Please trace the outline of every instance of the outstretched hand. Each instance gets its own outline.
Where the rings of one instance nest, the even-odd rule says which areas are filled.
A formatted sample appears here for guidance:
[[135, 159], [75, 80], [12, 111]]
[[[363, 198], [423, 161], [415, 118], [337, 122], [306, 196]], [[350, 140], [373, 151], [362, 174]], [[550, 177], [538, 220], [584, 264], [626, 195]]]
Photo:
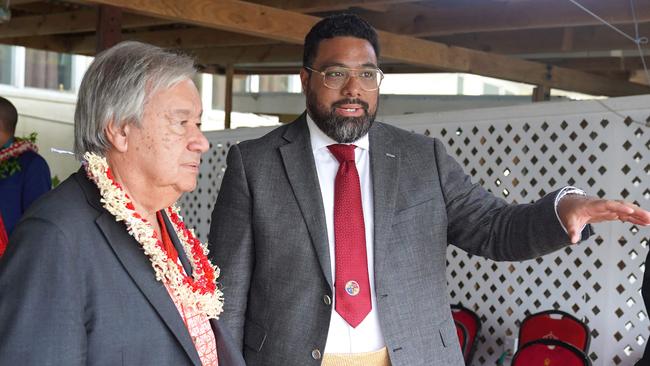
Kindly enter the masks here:
[[567, 230], [571, 243], [576, 243], [580, 240], [582, 228], [587, 224], [608, 221], [616, 221], [627, 222], [638, 225], [646, 226], [650, 225], [650, 212], [647, 211], [634, 204], [620, 200], [610, 200], [571, 194], [563, 197], [558, 204], [558, 214], [564, 226]]

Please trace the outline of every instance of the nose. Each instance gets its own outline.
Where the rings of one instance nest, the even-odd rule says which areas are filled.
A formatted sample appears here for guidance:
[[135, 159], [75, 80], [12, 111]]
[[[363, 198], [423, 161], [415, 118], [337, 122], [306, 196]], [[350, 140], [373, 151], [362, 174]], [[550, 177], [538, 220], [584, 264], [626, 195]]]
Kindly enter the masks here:
[[362, 90], [359, 79], [354, 75], [350, 75], [350, 76], [344, 85], [341, 89], [341, 93], [347, 97], [360, 97]]
[[188, 146], [189, 150], [202, 153], [202, 154], [208, 151], [210, 146], [209, 147], [209, 142], [203, 133], [200, 129], [200, 127], [197, 123], [193, 129], [193, 135], [190, 141]]

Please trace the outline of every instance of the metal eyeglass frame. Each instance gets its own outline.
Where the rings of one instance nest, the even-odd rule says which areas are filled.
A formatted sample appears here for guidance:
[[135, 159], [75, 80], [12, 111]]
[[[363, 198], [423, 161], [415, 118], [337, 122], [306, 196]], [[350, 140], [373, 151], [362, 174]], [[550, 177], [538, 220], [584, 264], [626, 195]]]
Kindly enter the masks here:
[[[323, 83], [327, 88], [335, 90], [339, 90], [343, 88], [349, 81], [351, 77], [359, 77], [355, 75], [352, 75], [351, 71], [358, 71], [372, 69], [377, 71], [380, 76], [376, 88], [368, 89], [364, 87], [360, 82], [361, 88], [365, 91], [374, 91], [379, 89], [382, 82], [384, 78], [384, 74], [382, 70], [378, 68], [350, 68], [343, 66], [331, 66], [324, 69], [323, 71], [317, 70], [307, 66], [302, 66], [306, 69], [314, 72], [320, 74], [323, 78]], [[342, 84], [340, 87], [336, 88], [329, 85], [325, 82], [326, 74], [326, 70], [331, 68], [335, 68], [344, 69], [348, 71], [348, 76], [346, 80]]]

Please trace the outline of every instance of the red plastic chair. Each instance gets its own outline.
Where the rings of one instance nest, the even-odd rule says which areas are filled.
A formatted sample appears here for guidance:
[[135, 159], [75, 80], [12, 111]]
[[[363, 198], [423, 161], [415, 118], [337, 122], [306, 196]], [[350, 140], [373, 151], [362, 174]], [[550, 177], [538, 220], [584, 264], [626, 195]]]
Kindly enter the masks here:
[[539, 339], [528, 343], [521, 347], [515, 354], [512, 361], [511, 366], [591, 366], [591, 363], [587, 356], [582, 351], [571, 345], [558, 340], [550, 339]]
[[477, 314], [471, 310], [462, 306], [461, 304], [451, 305], [452, 316], [455, 322], [461, 323], [467, 331], [467, 340], [466, 345], [463, 349], [463, 355], [466, 364], [470, 364], [475, 351], [477, 342], [476, 341], [479, 335], [481, 327], [481, 321]]
[[454, 321], [456, 327], [457, 333], [458, 338], [460, 343], [460, 347], [464, 355], [467, 345], [467, 340], [468, 334], [467, 330], [463, 325], [463, 324], [457, 321]]
[[553, 339], [562, 341], [575, 347], [586, 354], [588, 351], [590, 340], [590, 332], [588, 326], [578, 319], [568, 313], [558, 310], [548, 310], [536, 314], [532, 314], [525, 318], [520, 327], [519, 334], [519, 344], [524, 345], [529, 342], [539, 339]]

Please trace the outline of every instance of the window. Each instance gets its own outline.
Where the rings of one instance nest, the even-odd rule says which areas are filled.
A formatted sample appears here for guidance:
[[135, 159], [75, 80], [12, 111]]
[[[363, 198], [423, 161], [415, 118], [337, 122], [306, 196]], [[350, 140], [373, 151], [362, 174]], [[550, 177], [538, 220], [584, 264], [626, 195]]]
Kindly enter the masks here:
[[289, 92], [290, 88], [290, 75], [261, 75], [259, 81], [259, 88], [260, 92]]
[[[219, 109], [223, 110], [225, 107], [225, 97], [226, 77], [222, 75], [213, 75], [212, 96], [212, 107], [215, 109]], [[234, 75], [233, 80], [233, 93], [240, 93], [247, 92], [247, 75]]]
[[13, 64], [13, 47], [6, 45], [0, 45], [0, 84], [12, 84], [12, 77], [11, 73]]
[[67, 91], [71, 90], [72, 78], [72, 55], [31, 49], [26, 49], [25, 58], [25, 86], [63, 91]]

